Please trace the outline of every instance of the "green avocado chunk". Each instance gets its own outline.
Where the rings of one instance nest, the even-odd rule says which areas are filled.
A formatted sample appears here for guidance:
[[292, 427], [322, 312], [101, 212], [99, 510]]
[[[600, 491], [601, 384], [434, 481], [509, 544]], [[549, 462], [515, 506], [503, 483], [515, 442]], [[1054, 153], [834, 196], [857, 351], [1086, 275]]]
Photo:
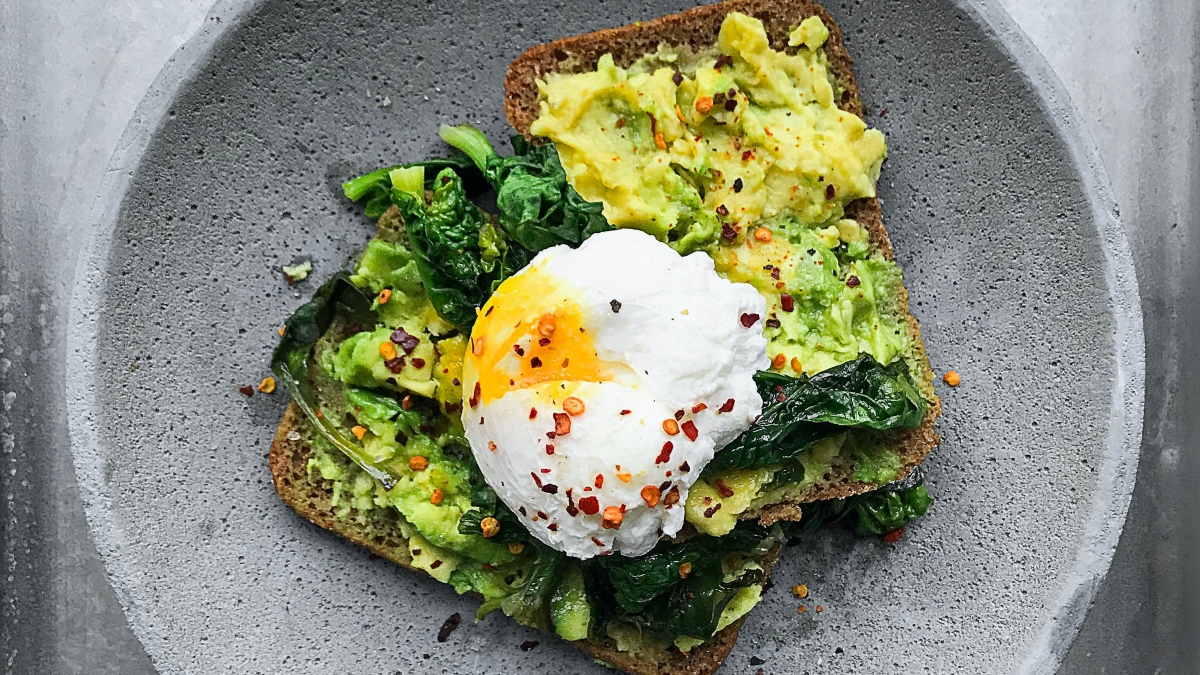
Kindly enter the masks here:
[[592, 611], [584, 585], [584, 576], [578, 564], [569, 564], [565, 569], [560, 582], [551, 597], [551, 617], [556, 633], [567, 640], [581, 640], [587, 637], [591, 620]]

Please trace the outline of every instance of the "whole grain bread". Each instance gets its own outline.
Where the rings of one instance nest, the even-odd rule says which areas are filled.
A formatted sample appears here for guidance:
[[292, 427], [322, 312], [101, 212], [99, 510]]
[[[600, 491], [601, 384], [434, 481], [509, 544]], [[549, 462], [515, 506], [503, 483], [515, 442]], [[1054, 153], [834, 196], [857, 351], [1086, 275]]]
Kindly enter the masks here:
[[[310, 429], [303, 412], [293, 402], [287, 409], [274, 437], [269, 454], [269, 465], [275, 487], [282, 500], [304, 518], [369, 550], [376, 555], [423, 574], [422, 570], [412, 568], [407, 539], [401, 534], [395, 509], [374, 509], [362, 515], [354, 511], [336, 516], [332, 502], [334, 483], [307, 469], [312, 452], [309, 441]], [[669, 659], [661, 663], [619, 651], [610, 639], [597, 644], [580, 639], [571, 643], [595, 659], [635, 675], [709, 675], [718, 669], [734, 646], [744, 618], [726, 627], [705, 644], [685, 654], [671, 647]], [[767, 555], [763, 568], [768, 575], [781, 550], [777, 547]]]
[[[537, 81], [552, 73], [573, 73], [594, 70], [601, 55], [611, 54], [617, 66], [626, 67], [664, 44], [699, 51], [715, 44], [724, 17], [734, 10], [762, 20], [773, 49], [794, 53], [797, 48], [788, 46], [788, 31], [809, 16], [818, 16], [831, 32], [824, 46], [832, 75], [844, 90], [838, 104], [841, 109], [862, 116], [863, 106], [853, 70], [853, 61], [845, 47], [840, 29], [824, 7], [806, 0], [729, 0], [649, 21], [568, 38], [532, 47], [511, 63], [505, 80], [505, 111], [508, 122], [518, 132], [538, 143], [528, 132], [540, 113]], [[941, 440], [933, 428], [942, 406], [932, 387], [932, 373], [916, 319], [909, 313], [907, 291], [903, 289], [897, 303], [907, 316], [909, 332], [915, 345], [922, 389], [931, 404], [919, 427], [891, 435], [886, 442], [903, 463], [899, 478], [907, 476]], [[742, 518], [757, 518], [766, 526], [781, 520], [800, 520], [803, 502], [845, 497], [876, 489], [878, 485], [852, 480], [853, 464], [843, 461], [807, 491], [761, 509], [745, 513]], [[888, 261], [893, 258], [892, 246], [883, 222], [878, 198], [858, 199], [846, 206], [846, 217], [856, 219], [868, 232], [871, 241]]]

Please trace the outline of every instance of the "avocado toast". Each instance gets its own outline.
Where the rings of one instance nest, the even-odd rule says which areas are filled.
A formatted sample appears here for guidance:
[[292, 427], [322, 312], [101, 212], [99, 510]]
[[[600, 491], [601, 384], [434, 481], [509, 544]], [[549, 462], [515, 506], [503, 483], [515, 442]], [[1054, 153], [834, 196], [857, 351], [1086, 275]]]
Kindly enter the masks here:
[[[364, 204], [380, 230], [354, 271], [323, 286], [317, 299], [290, 320], [274, 365], [295, 398], [271, 446], [271, 468], [280, 497], [305, 517], [387, 558], [484, 597], [482, 612], [498, 608], [522, 622], [560, 634], [600, 660], [633, 673], [706, 673], [714, 671], [731, 649], [746, 612], [756, 603], [786, 535], [854, 513], [861, 532], [890, 533], [928, 506], [923, 487], [876, 491], [877, 503], [844, 499], [903, 479], [938, 441], [931, 428], [939, 408], [916, 322], [910, 316], [873, 191], [883, 147], [853, 150], [866, 158], [856, 170], [871, 183], [842, 191], [842, 183], [814, 186], [816, 216], [780, 223], [789, 206], [738, 221], [723, 202], [702, 215], [678, 215], [662, 232], [624, 220], [615, 202], [578, 181], [587, 173], [568, 160], [570, 127], [555, 126], [546, 91], [575, 74], [650, 75], [675, 64], [679, 127], [672, 133], [636, 101], [613, 118], [613, 127], [635, 129], [659, 149], [687, 134], [742, 144], [750, 165], [765, 147], [748, 140], [743, 120], [738, 136], [717, 131], [751, 106], [753, 88], [719, 79], [723, 68], [734, 79], [753, 54], [738, 51], [760, 18], [774, 54], [794, 53], [826, 67], [838, 110], [859, 115], [861, 104], [837, 26], [820, 7], [807, 3], [726, 2], [649, 22], [536, 46], [512, 64], [506, 84], [506, 114], [520, 135], [513, 158], [499, 158], [479, 133], [457, 127], [442, 134], [472, 160], [436, 160], [384, 170], [347, 184], [347, 195]], [[712, 256], [722, 277], [755, 285], [770, 312], [742, 326], [765, 327], [770, 365], [755, 377], [763, 417], [718, 453], [677, 506], [687, 510], [687, 526], [643, 557], [606, 556], [580, 562], [555, 554], [503, 492], [498, 500], [493, 477], [482, 474], [454, 421], [478, 405], [479, 394], [463, 388], [462, 366], [478, 348], [473, 313], [491, 313], [490, 295], [548, 245], [576, 246], [615, 225], [651, 231], [679, 252]], [[757, 194], [753, 181], [694, 164], [671, 170], [697, 189], [681, 199], [696, 214], [721, 190]], [[473, 210], [464, 197], [485, 180], [497, 191], [498, 217]], [[617, 581], [667, 575], [635, 602], [615, 589]], [[805, 252], [814, 268], [834, 272], [804, 288], [797, 262]], [[684, 425], [703, 413], [699, 405], [676, 416]], [[652, 490], [646, 507], [673, 507]], [[894, 337], [873, 339], [870, 326], [892, 329]], [[529, 209], [528, 189], [536, 183], [540, 208]], [[665, 615], [706, 615], [683, 625]], [[655, 84], [644, 78], [640, 95], [655, 95]], [[737, 25], [720, 35], [731, 12]], [[824, 499], [815, 510], [798, 505]]]

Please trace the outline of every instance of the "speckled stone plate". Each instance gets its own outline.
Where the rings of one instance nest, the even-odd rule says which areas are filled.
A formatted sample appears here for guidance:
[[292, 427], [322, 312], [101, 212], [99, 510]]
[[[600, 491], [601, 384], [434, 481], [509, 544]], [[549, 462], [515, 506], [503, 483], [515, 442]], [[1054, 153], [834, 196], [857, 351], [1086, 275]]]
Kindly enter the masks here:
[[[265, 2], [219, 4], [207, 26], [165, 69], [125, 135], [97, 204], [72, 306], [68, 387], [73, 449], [93, 532], [134, 630], [162, 673], [363, 673], [602, 672], [575, 649], [495, 615], [436, 643], [437, 627], [454, 611], [470, 617], [476, 603], [431, 580], [390, 565], [302, 520], [279, 501], [270, 485], [265, 454], [287, 399], [282, 393], [245, 398], [237, 390], [264, 377], [278, 325], [321, 280], [344, 266], [371, 236], [370, 225], [340, 195], [340, 181], [375, 167], [441, 152], [437, 124], [471, 121], [498, 141], [508, 136], [501, 112], [503, 74], [509, 61], [531, 44], [682, 10], [685, 2], [403, 2]], [[885, 131], [891, 148], [880, 185], [884, 213], [936, 371], [961, 372], [962, 386], [942, 389], [944, 443], [926, 463], [934, 507], [894, 545], [830, 530], [787, 550], [765, 599], [747, 623], [724, 672], [745, 673], [753, 656], [771, 673], [1051, 672], [1069, 644], [1110, 558], [1128, 505], [1141, 429], [1143, 348], [1136, 279], [1103, 171], [1059, 83], [1001, 10], [991, 2], [913, 1], [830, 4], [855, 60], [869, 123]], [[314, 259], [314, 279], [289, 289], [277, 270], [300, 256]], [[803, 615], [787, 589], [798, 582], [812, 589]], [[527, 639], [542, 640], [533, 651], [517, 649]]]

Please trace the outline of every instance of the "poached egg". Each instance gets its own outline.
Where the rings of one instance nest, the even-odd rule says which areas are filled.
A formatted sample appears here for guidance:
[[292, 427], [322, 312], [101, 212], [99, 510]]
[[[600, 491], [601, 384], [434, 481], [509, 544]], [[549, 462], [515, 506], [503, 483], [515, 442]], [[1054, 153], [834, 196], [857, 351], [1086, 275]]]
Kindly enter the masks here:
[[763, 408], [752, 375], [769, 366], [762, 326], [766, 301], [752, 286], [719, 278], [710, 257], [700, 252], [683, 257], [645, 232], [624, 229], [595, 234], [575, 250], [561, 245], [540, 252], [526, 268], [503, 282], [479, 312], [463, 367], [464, 405], [462, 419], [468, 440], [486, 481], [536, 538], [578, 559], [617, 552], [634, 557], [648, 552], [662, 536], [673, 536], [682, 528], [687, 492], [716, 451], [751, 425]]

